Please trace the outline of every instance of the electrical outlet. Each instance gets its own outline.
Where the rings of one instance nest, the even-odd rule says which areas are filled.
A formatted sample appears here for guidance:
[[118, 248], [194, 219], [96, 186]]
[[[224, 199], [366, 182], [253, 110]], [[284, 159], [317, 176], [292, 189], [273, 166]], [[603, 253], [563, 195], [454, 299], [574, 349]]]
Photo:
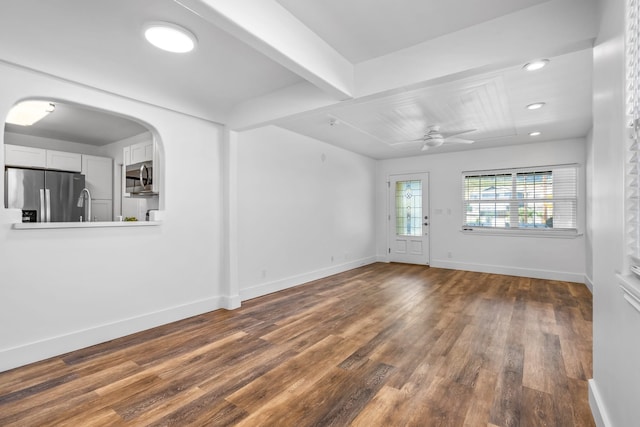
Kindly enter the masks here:
[[447, 253], [447, 258], [452, 258], [452, 253], [453, 252], [449, 251]]

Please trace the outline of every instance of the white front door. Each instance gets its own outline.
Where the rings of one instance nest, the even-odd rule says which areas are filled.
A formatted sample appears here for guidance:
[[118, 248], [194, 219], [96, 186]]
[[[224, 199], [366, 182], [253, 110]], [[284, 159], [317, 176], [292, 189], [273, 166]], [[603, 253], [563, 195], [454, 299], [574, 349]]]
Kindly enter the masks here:
[[425, 265], [429, 265], [429, 231], [428, 176], [427, 173], [396, 175], [389, 176], [389, 261], [398, 262]]

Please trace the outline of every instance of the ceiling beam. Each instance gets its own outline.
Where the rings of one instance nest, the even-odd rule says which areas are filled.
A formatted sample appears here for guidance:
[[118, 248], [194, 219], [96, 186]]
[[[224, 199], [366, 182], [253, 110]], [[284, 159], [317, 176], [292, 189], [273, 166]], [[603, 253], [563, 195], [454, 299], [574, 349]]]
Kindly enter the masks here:
[[592, 47], [597, 33], [596, 0], [553, 0], [442, 36], [396, 52], [356, 64], [355, 69], [356, 88], [354, 96], [358, 98], [414, 85], [427, 81], [476, 70], [505, 67], [543, 57], [554, 56]]
[[274, 0], [174, 0], [174, 1], [210, 23], [222, 29], [329, 94], [338, 100], [350, 99], [353, 95], [354, 81], [354, 66], [322, 39], [314, 33], [283, 7]]

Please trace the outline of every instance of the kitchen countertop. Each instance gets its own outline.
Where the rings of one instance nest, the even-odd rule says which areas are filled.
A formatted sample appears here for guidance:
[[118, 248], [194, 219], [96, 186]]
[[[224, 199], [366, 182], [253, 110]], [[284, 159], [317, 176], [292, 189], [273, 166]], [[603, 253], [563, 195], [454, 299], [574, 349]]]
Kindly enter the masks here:
[[12, 229], [21, 230], [46, 229], [77, 228], [93, 228], [116, 227], [134, 227], [157, 226], [162, 224], [162, 221], [98, 221], [94, 222], [65, 222], [31, 223], [12, 223]]

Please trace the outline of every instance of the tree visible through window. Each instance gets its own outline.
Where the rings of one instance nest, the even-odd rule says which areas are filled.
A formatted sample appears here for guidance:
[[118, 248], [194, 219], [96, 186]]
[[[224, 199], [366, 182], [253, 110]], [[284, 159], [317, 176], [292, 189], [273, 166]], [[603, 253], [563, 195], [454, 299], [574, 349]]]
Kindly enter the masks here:
[[464, 209], [463, 228], [468, 229], [479, 228], [533, 230], [566, 230], [576, 231], [577, 197], [577, 165], [528, 169], [514, 169], [510, 170], [469, 172], [463, 173], [463, 199]]

